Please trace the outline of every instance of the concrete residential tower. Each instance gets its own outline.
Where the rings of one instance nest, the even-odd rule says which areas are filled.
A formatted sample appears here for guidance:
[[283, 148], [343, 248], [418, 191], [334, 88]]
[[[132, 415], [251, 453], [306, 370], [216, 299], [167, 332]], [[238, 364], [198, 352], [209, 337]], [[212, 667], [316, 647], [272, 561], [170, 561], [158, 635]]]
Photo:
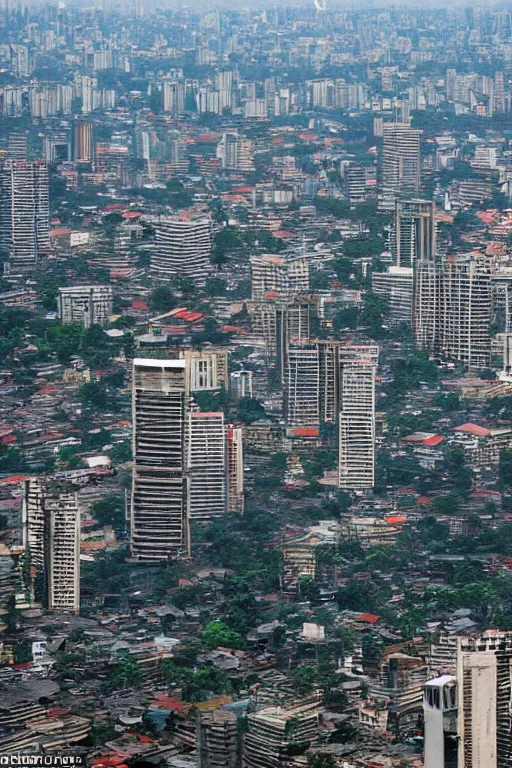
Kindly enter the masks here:
[[132, 485], [131, 514], [131, 551], [134, 558], [147, 561], [157, 561], [186, 551], [189, 545], [187, 526], [186, 435], [187, 380], [185, 360], [134, 359], [132, 384], [133, 448], [134, 463]]
[[30, 582], [27, 586], [30, 593], [31, 602], [41, 603], [46, 609], [54, 611], [78, 613], [80, 608], [80, 517], [76, 493], [62, 491], [59, 487], [42, 478], [31, 478], [23, 483], [23, 514], [24, 546], [30, 567]]
[[154, 221], [156, 232], [156, 239], [155, 248], [151, 256], [151, 272], [155, 277], [168, 278], [178, 275], [192, 279], [199, 283], [204, 283], [210, 268], [210, 257], [212, 246], [211, 221], [205, 217], [196, 219], [173, 217], [161, 217]]
[[17, 266], [30, 266], [37, 262], [42, 253], [50, 249], [49, 228], [49, 188], [48, 169], [45, 161], [25, 162], [7, 161], [0, 168], [0, 246], [6, 250], [11, 261], [15, 262]]

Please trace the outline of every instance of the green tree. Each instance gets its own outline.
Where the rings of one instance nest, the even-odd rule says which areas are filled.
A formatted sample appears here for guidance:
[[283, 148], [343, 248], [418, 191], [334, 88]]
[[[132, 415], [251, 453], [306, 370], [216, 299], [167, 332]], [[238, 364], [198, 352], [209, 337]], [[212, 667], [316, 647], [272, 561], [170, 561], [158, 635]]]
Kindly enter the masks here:
[[263, 406], [256, 398], [250, 397], [243, 397], [238, 402], [238, 419], [244, 423], [249, 424], [259, 419], [264, 418], [266, 414]]
[[347, 307], [338, 311], [333, 319], [333, 328], [335, 332], [339, 332], [340, 330], [348, 328], [353, 330], [357, 328], [357, 326], [359, 315], [359, 311], [357, 307], [353, 306], [351, 307]]
[[239, 633], [234, 631], [226, 624], [219, 620], [215, 620], [206, 625], [201, 634], [201, 638], [204, 645], [210, 649], [221, 647], [241, 648], [243, 643], [242, 637]]
[[123, 494], [119, 493], [110, 493], [102, 499], [93, 503], [90, 510], [91, 515], [96, 519], [101, 526], [110, 525], [117, 529], [124, 529], [126, 523], [125, 518], [126, 514], [125, 509], [125, 499]]
[[207, 278], [205, 285], [205, 291], [208, 296], [213, 297], [221, 296], [225, 295], [227, 287], [226, 281], [221, 279], [217, 277]]
[[314, 690], [316, 683], [316, 669], [312, 666], [301, 665], [294, 671], [293, 678], [293, 685], [299, 696], [306, 696]]
[[106, 742], [110, 741], [116, 738], [118, 735], [113, 724], [107, 723], [98, 723], [92, 727], [89, 737], [91, 743], [95, 746], [104, 746]]
[[176, 307], [177, 305], [176, 299], [170, 286], [164, 284], [154, 288], [149, 297], [149, 305], [152, 310], [162, 313], [170, 311]]
[[320, 590], [313, 577], [308, 575], [303, 575], [299, 577], [298, 587], [299, 597], [312, 602], [318, 600], [320, 594]]
[[352, 260], [345, 257], [335, 259], [332, 263], [333, 268], [339, 281], [343, 283], [348, 283], [354, 277], [357, 270]]
[[80, 398], [84, 406], [91, 406], [98, 409], [104, 409], [108, 408], [108, 401], [109, 401], [107, 389], [103, 382], [95, 381], [86, 382], [81, 385], [78, 392]]
[[365, 293], [360, 318], [361, 325], [368, 327], [369, 335], [374, 338], [382, 338], [386, 332], [383, 326], [389, 314], [389, 305], [386, 299], [373, 293]]
[[286, 638], [286, 629], [283, 625], [279, 624], [273, 628], [270, 639], [269, 638], [268, 649], [269, 651], [274, 652], [278, 650], [285, 644]]
[[455, 493], [450, 493], [437, 497], [433, 502], [433, 508], [438, 514], [447, 515], [453, 515], [457, 514], [459, 507], [459, 496]]
[[127, 650], [123, 650], [118, 653], [118, 663], [110, 679], [113, 690], [124, 688], [135, 688], [139, 687], [142, 681], [142, 671], [140, 667]]

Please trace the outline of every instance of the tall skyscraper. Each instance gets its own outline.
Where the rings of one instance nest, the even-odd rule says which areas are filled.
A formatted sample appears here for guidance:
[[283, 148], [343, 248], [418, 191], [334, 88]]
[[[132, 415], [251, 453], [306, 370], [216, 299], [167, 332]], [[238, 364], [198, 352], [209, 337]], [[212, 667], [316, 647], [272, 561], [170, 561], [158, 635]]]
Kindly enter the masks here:
[[306, 341], [314, 335], [314, 325], [319, 313], [319, 296], [305, 293], [286, 298], [273, 295], [278, 292], [267, 292], [266, 299], [259, 301], [248, 301], [246, 305], [251, 318], [252, 331], [265, 342], [265, 351], [269, 367], [276, 367], [283, 378], [288, 345], [292, 341], [296, 343]]
[[80, 518], [76, 493], [50, 494], [47, 498], [45, 506], [47, 526], [45, 548], [47, 556], [48, 609], [56, 611], [79, 613], [80, 603]]
[[404, 323], [410, 326], [412, 322], [413, 284], [413, 268], [396, 266], [392, 265], [384, 272], [372, 272], [372, 292], [376, 295], [383, 297], [388, 303], [389, 309], [389, 324], [394, 326]]
[[382, 177], [382, 203], [384, 207], [393, 206], [396, 198], [402, 195], [411, 195], [416, 196], [420, 193], [421, 173], [420, 139], [422, 132], [416, 129], [412, 129], [408, 123], [384, 123], [383, 130]]
[[436, 233], [435, 214], [436, 210], [434, 201], [418, 200], [397, 200], [395, 206], [395, 215], [390, 238], [391, 242], [391, 249], [396, 266], [407, 267], [412, 267], [416, 261], [431, 261], [434, 257], [436, 250], [435, 237]]
[[185, 360], [134, 359], [132, 379], [133, 446], [134, 462], [132, 484], [131, 513], [131, 550], [133, 558], [149, 561], [156, 561], [188, 551], [189, 539], [187, 524], [186, 439], [187, 376]]
[[288, 298], [296, 294], [309, 292], [309, 264], [307, 259], [301, 256], [290, 258], [274, 255], [252, 256], [251, 263], [252, 299], [258, 301], [264, 300], [269, 292], [273, 297]]
[[217, 148], [217, 156], [221, 163], [221, 167], [226, 169], [246, 171], [245, 172], [254, 170], [253, 155], [253, 146], [250, 140], [240, 137], [235, 133], [224, 133], [220, 142]]
[[291, 344], [288, 349], [286, 360], [284, 387], [284, 404], [286, 421], [289, 426], [308, 427], [318, 427], [320, 422], [320, 381], [319, 348], [318, 343], [313, 342], [297, 345]]
[[10, 260], [20, 266], [25, 265], [29, 266], [37, 262], [42, 253], [50, 249], [49, 228], [49, 189], [48, 168], [44, 161], [27, 162], [7, 161], [0, 168], [0, 246], [8, 253]]
[[74, 126], [73, 141], [73, 157], [76, 162], [92, 163], [94, 156], [93, 123], [81, 122]]
[[413, 307], [413, 330], [417, 346], [428, 350], [429, 354], [451, 361], [456, 361], [473, 370], [489, 366], [491, 354], [490, 328], [493, 316], [493, 300], [492, 267], [490, 259], [479, 251], [455, 256], [441, 256], [432, 261], [418, 261], [414, 268]]
[[512, 633], [490, 629], [479, 635], [452, 637], [448, 646], [446, 637], [438, 649], [442, 656], [445, 674], [426, 683], [424, 691], [425, 745], [424, 766], [428, 768], [503, 768], [510, 765], [512, 754], [512, 725], [511, 698], [512, 690], [510, 672], [512, 661]]
[[440, 332], [439, 347], [441, 355], [449, 360], [461, 362], [470, 369], [486, 368], [491, 364], [491, 345], [490, 330], [493, 314], [493, 291], [490, 259], [478, 251], [456, 257], [448, 257], [442, 260], [439, 278], [439, 294], [440, 298], [439, 317]]
[[173, 114], [183, 113], [185, 108], [185, 83], [181, 81], [176, 81], [164, 80], [162, 86], [163, 111], [172, 113]]
[[227, 425], [227, 475], [228, 479], [227, 498], [227, 512], [232, 513], [244, 514], [244, 476], [243, 453], [243, 430], [242, 426], [234, 425]]
[[375, 380], [378, 352], [378, 347], [347, 347], [340, 350], [339, 451], [339, 487], [347, 489], [370, 489], [374, 486], [375, 476]]
[[510, 764], [512, 757], [512, 737], [511, 685], [510, 672], [512, 661], [512, 633], [490, 631], [479, 637], [459, 638], [457, 655], [459, 761], [460, 768], [499, 768]]
[[18, 161], [27, 161], [28, 151], [28, 135], [24, 132], [19, 131], [10, 133], [7, 138], [7, 152], [6, 154], [8, 159]]
[[424, 768], [457, 768], [457, 681], [455, 676], [446, 674], [435, 678], [426, 683], [424, 690], [423, 704], [424, 718]]
[[455, 100], [456, 85], [457, 75], [456, 69], [450, 68], [446, 72], [446, 82], [445, 80], [446, 88], [446, 97], [447, 101], [453, 103]]
[[204, 283], [210, 269], [210, 257], [212, 246], [211, 221], [205, 217], [196, 219], [173, 217], [161, 217], [154, 221], [156, 233], [156, 244], [151, 256], [151, 272], [155, 277], [168, 278], [179, 275], [193, 279], [196, 283]]
[[190, 520], [206, 522], [212, 518], [225, 515], [227, 498], [226, 487], [227, 470], [226, 461], [226, 434], [223, 412], [207, 412], [193, 411], [187, 415], [187, 461], [188, 487], [188, 515]]
[[284, 385], [284, 404], [286, 421], [289, 426], [312, 428], [318, 427], [323, 423], [339, 423], [339, 486], [348, 489], [370, 489], [374, 484], [375, 446], [375, 378], [379, 350], [377, 346], [350, 346], [340, 342], [314, 340], [301, 344], [289, 344]]
[[50, 611], [79, 613], [80, 605], [80, 518], [76, 493], [65, 491], [56, 484], [42, 478], [32, 478], [24, 482], [23, 507], [24, 543], [30, 581], [27, 585], [32, 602], [40, 603]]
[[436, 354], [439, 343], [439, 307], [440, 303], [439, 290], [439, 265], [437, 257], [435, 260], [420, 260], [414, 263], [413, 270], [412, 324], [415, 342], [418, 347], [426, 350], [432, 355]]

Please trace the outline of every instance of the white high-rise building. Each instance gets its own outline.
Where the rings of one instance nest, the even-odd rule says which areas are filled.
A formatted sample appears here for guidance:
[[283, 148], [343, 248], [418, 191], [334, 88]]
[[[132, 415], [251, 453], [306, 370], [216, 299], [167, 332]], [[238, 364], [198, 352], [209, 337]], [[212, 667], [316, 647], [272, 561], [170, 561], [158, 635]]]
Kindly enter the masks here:
[[168, 278], [179, 275], [193, 279], [196, 283], [204, 283], [210, 270], [210, 257], [212, 246], [212, 239], [211, 222], [209, 218], [188, 219], [176, 217], [160, 217], [154, 221], [156, 233], [156, 240], [155, 247], [151, 255], [151, 272], [155, 277]]
[[224, 133], [217, 148], [217, 156], [221, 163], [222, 168], [233, 170], [250, 171], [254, 170], [253, 157], [253, 146], [252, 141], [238, 136], [236, 133]]
[[256, 301], [263, 301], [269, 292], [274, 297], [288, 298], [296, 294], [309, 292], [309, 264], [307, 258], [300, 256], [289, 259], [280, 256], [268, 254], [251, 258], [252, 299]]
[[374, 486], [375, 476], [375, 381], [378, 353], [378, 347], [347, 347], [340, 350], [339, 421], [339, 486], [346, 489], [370, 489]]
[[45, 510], [47, 514], [47, 536], [46, 540], [48, 608], [54, 611], [79, 613], [80, 605], [80, 517], [76, 493], [49, 494], [45, 503]]
[[58, 486], [43, 478], [31, 478], [24, 483], [23, 494], [23, 519], [25, 556], [29, 565], [30, 581], [27, 586], [32, 602], [39, 602], [50, 611], [78, 613], [80, 608], [80, 517], [76, 493], [63, 491]]
[[243, 455], [243, 430], [242, 426], [232, 425], [227, 425], [227, 474], [228, 478], [227, 499], [227, 509], [229, 513], [233, 513], [243, 514], [244, 510], [244, 478]]
[[162, 85], [163, 107], [163, 111], [175, 114], [184, 112], [185, 106], [185, 82], [164, 80]]
[[43, 161], [27, 162], [7, 161], [0, 168], [0, 245], [9, 255], [10, 259], [20, 265], [24, 264], [29, 265], [34, 264], [44, 252], [50, 250], [49, 227], [49, 181], [47, 164]]
[[318, 427], [320, 422], [320, 375], [319, 348], [317, 343], [295, 345], [290, 343], [287, 351], [284, 375], [285, 379], [284, 389], [286, 421], [289, 426], [304, 427]]
[[424, 768], [448, 768], [450, 764], [456, 767], [457, 749], [457, 682], [454, 676], [447, 674], [433, 679], [426, 683], [424, 690], [423, 702], [424, 720]]
[[226, 463], [226, 436], [223, 412], [209, 412], [191, 411], [187, 418], [187, 454], [188, 494], [188, 514], [191, 521], [207, 521], [212, 518], [225, 515], [227, 498], [226, 489], [227, 470]]
[[97, 79], [89, 76], [84, 75], [80, 78], [82, 102], [82, 106], [81, 110], [83, 114], [89, 114], [97, 108], [97, 100], [98, 96], [97, 91]]
[[133, 447], [134, 462], [132, 484], [131, 511], [131, 550], [133, 558], [149, 561], [156, 561], [188, 552], [189, 540], [187, 516], [186, 448], [187, 400], [187, 376], [185, 360], [134, 359], [132, 379]]
[[230, 388], [233, 396], [237, 399], [253, 396], [253, 371], [247, 370], [241, 370], [230, 373]]
[[111, 286], [75, 286], [73, 287], [59, 288], [58, 307], [59, 316], [63, 324], [78, 323], [87, 328], [94, 324], [103, 325], [108, 321], [113, 311], [113, 294]]
[[403, 193], [417, 197], [420, 191], [421, 173], [420, 138], [423, 131], [412, 129], [408, 123], [384, 123], [383, 128], [382, 182], [383, 205], [393, 206], [396, 198]]

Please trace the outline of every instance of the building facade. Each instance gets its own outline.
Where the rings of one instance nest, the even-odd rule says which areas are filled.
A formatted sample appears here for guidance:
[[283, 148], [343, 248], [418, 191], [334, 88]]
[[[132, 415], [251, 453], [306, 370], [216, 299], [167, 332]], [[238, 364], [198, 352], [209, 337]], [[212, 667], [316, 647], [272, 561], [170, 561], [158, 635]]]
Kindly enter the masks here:
[[32, 603], [41, 604], [50, 611], [79, 613], [80, 607], [80, 517], [76, 493], [64, 491], [58, 486], [43, 478], [31, 478], [23, 483], [23, 501], [22, 512], [25, 556], [29, 565], [29, 582], [26, 586]]
[[207, 218], [187, 219], [175, 217], [159, 217], [154, 223], [156, 234], [155, 248], [151, 254], [150, 265], [153, 276], [160, 278], [169, 278], [179, 275], [192, 279], [198, 283], [204, 283], [210, 270], [210, 258], [212, 247], [211, 221]]
[[265, 299], [269, 293], [274, 297], [287, 298], [299, 293], [307, 293], [309, 289], [309, 265], [306, 257], [296, 257], [288, 259], [275, 255], [264, 255], [251, 257], [252, 300], [261, 301]]
[[19, 266], [30, 266], [37, 262], [42, 255], [50, 250], [49, 225], [49, 189], [48, 168], [45, 161], [24, 162], [6, 161], [0, 168], [0, 246], [8, 253], [10, 261]]
[[220, 517], [226, 513], [227, 493], [226, 432], [223, 412], [210, 412], [192, 411], [187, 415], [187, 464], [188, 486], [188, 517], [190, 521], [206, 522], [214, 517]]
[[59, 288], [58, 307], [59, 316], [63, 324], [77, 323], [88, 329], [93, 324], [103, 325], [108, 321], [113, 311], [113, 292], [111, 286], [75, 286], [73, 287]]
[[243, 430], [242, 426], [236, 425], [228, 425], [226, 430], [227, 474], [227, 509], [228, 513], [244, 514], [244, 464], [243, 441]]
[[417, 261], [432, 261], [436, 252], [436, 227], [435, 216], [436, 210], [435, 203], [431, 201], [414, 199], [410, 200], [396, 200], [394, 220], [390, 238], [391, 250], [396, 266], [411, 267]]
[[412, 129], [408, 123], [384, 123], [383, 128], [382, 174], [382, 192], [383, 204], [391, 207], [399, 195], [418, 195], [420, 191], [421, 177], [420, 130]]
[[131, 551], [134, 558], [147, 561], [156, 561], [188, 551], [189, 543], [187, 519], [186, 440], [187, 377], [185, 360], [162, 360], [138, 358], [133, 360], [132, 388], [133, 450], [134, 463], [132, 482], [131, 509]]
[[378, 347], [356, 348], [348, 347], [340, 351], [339, 441], [339, 487], [352, 490], [370, 489], [374, 486], [375, 476], [375, 381], [378, 353]]

